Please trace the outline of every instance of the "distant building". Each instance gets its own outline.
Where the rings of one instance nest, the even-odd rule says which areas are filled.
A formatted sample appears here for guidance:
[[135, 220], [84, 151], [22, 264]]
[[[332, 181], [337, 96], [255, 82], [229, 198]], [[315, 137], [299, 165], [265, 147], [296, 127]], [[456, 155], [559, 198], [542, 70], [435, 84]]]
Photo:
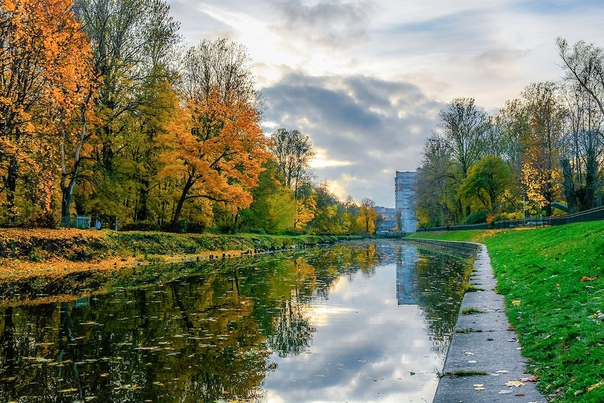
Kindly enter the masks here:
[[397, 214], [400, 213], [401, 221], [401, 227], [399, 230], [407, 233], [416, 232], [417, 227], [416, 225], [417, 221], [416, 216], [416, 202], [415, 191], [413, 185], [415, 184], [417, 172], [411, 172], [407, 171], [403, 172], [396, 171], [395, 184], [395, 209]]
[[378, 221], [378, 227], [376, 232], [381, 233], [389, 233], [395, 231], [396, 224], [395, 219], [395, 215], [396, 211], [394, 208], [390, 208], [386, 207], [377, 206], [373, 209], [380, 215], [380, 219]]

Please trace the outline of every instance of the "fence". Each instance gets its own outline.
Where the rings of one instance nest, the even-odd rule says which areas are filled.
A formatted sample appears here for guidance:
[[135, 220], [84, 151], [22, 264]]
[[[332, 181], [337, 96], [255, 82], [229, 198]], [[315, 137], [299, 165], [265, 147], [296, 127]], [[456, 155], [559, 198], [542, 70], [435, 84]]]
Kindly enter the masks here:
[[571, 223], [593, 221], [604, 220], [604, 206], [577, 213], [571, 214], [565, 216], [547, 217], [528, 218], [519, 220], [495, 221], [491, 227], [486, 223], [470, 225], [442, 226], [429, 228], [425, 230], [429, 231], [459, 230], [478, 229], [484, 229], [493, 228], [498, 229], [524, 227], [530, 227], [550, 225], [554, 226], [567, 224]]
[[90, 224], [91, 220], [90, 216], [72, 216], [74, 217], [67, 216], [63, 216], [61, 222], [61, 227], [73, 228], [82, 229], [86, 229], [90, 228]]

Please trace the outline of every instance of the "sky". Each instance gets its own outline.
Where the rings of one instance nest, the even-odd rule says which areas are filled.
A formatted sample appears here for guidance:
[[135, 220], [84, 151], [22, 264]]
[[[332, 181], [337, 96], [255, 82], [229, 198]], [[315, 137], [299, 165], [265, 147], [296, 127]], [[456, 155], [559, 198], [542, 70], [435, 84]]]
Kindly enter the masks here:
[[564, 76], [556, 46], [556, 38], [563, 37], [572, 45], [580, 39], [604, 48], [604, 0], [367, 0], [167, 0], [171, 7], [171, 14], [181, 25], [180, 33], [187, 45], [194, 45], [203, 39], [227, 38], [247, 47], [258, 90], [262, 93], [266, 106], [262, 122], [263, 131], [268, 135], [279, 128], [296, 129], [310, 137], [317, 155], [312, 165], [318, 183], [327, 183], [331, 191], [343, 201], [350, 195], [357, 202], [369, 197], [379, 206], [394, 207], [394, 178], [397, 171], [414, 171], [421, 165], [424, 142], [439, 126], [439, 113], [455, 98], [474, 98], [477, 106], [494, 115], [509, 100], [520, 97], [522, 90], [531, 83], [561, 80]]

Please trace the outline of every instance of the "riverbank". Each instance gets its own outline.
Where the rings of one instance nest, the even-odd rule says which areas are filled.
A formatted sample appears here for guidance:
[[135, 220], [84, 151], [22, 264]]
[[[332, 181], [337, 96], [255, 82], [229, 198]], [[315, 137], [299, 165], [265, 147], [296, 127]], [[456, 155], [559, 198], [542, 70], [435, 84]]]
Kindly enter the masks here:
[[303, 235], [295, 236], [283, 236], [252, 234], [220, 235], [210, 234], [182, 234], [151, 232], [119, 232], [107, 230], [49, 229], [0, 229], [0, 282], [7, 282], [42, 276], [62, 276], [73, 273], [94, 270], [112, 270], [152, 263], [165, 263], [239, 256], [249, 254], [326, 244], [349, 238], [343, 237]]
[[604, 402], [604, 372], [601, 361], [604, 356], [603, 315], [604, 295], [602, 274], [604, 258], [604, 222], [594, 222], [525, 230], [467, 231], [432, 233], [416, 233], [413, 237], [477, 242], [486, 244], [497, 284], [497, 292], [504, 296], [506, 313], [511, 325], [517, 334], [523, 355], [527, 361], [527, 373], [534, 375], [539, 389], [550, 402]]

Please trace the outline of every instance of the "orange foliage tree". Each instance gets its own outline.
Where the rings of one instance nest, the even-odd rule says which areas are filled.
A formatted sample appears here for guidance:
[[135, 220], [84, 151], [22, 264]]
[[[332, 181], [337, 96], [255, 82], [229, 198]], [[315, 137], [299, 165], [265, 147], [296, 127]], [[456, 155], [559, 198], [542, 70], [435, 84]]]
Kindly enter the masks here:
[[[53, 189], [56, 181], [57, 157], [63, 149], [61, 145], [68, 127], [73, 127], [75, 116], [82, 117], [81, 111], [90, 90], [87, 62], [89, 58], [90, 46], [72, 12], [72, 0], [4, 0], [0, 6], [0, 115], [0, 169], [8, 224], [18, 223], [19, 207], [16, 202], [18, 187], [22, 185], [26, 189], [21, 193], [36, 205], [36, 209], [42, 216], [51, 217]], [[76, 127], [83, 127], [80, 121]]]
[[269, 158], [266, 139], [259, 126], [259, 116], [251, 101], [233, 96], [223, 96], [215, 88], [207, 96], [197, 100], [190, 100], [185, 106], [180, 108], [180, 114], [169, 127], [169, 133], [160, 138], [167, 148], [164, 157], [166, 164], [161, 175], [179, 179], [179, 195], [172, 217], [172, 224], [176, 225], [180, 218], [183, 206], [187, 200], [203, 198], [215, 202], [219, 202], [236, 209], [248, 208], [252, 201], [250, 190], [257, 185], [262, 163]]

